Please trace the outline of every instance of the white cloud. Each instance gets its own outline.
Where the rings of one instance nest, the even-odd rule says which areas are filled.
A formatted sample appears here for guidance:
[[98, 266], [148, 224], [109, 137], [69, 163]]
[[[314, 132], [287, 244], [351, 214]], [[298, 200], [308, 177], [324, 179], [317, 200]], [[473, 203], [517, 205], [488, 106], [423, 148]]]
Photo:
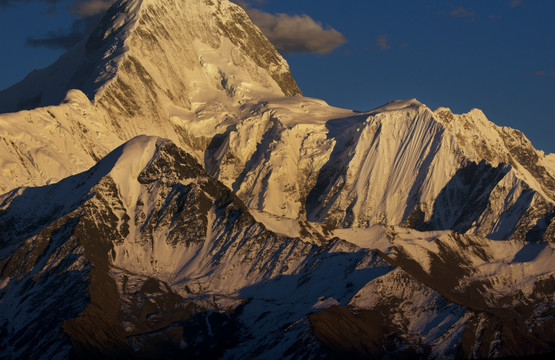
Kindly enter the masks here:
[[312, 53], [327, 54], [346, 42], [346, 38], [338, 31], [330, 27], [324, 28], [322, 24], [314, 20], [308, 15], [271, 14], [260, 10], [251, 8], [243, 1], [234, 1], [245, 9], [254, 24], [258, 26], [275, 47], [279, 51], [283, 53]]
[[105, 12], [116, 0], [76, 0], [71, 7], [70, 11], [80, 16], [84, 17], [89, 16], [93, 16]]

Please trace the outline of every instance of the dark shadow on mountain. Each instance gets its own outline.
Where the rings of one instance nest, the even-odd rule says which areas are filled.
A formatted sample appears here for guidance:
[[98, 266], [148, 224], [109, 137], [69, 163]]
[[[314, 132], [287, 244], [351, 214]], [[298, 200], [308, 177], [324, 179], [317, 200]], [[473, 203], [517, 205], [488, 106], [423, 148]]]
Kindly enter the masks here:
[[38, 187], [18, 188], [11, 190], [0, 204], [0, 208], [4, 208], [9, 203], [8, 207], [4, 210], [0, 210], [0, 249], [6, 247], [12, 240], [23, 237], [27, 238], [40, 233], [42, 229], [57, 219], [76, 209], [94, 195], [88, 192], [104, 177], [110, 172], [123, 152], [123, 145], [114, 150], [89, 170], [66, 178], [57, 183]]
[[534, 261], [539, 255], [539, 254], [549, 245], [545, 243], [541, 244], [529, 243], [524, 246], [514, 257], [511, 263], [521, 263]]
[[393, 359], [428, 359], [432, 348], [422, 343], [420, 337], [408, 333], [400, 327], [392, 323], [391, 319], [394, 307], [390, 308], [385, 305], [377, 309], [355, 309], [348, 306], [333, 306], [314, 314], [309, 317], [315, 335], [322, 343], [327, 351], [326, 359], [333, 360], [351, 359], [355, 360], [388, 358]]
[[[368, 117], [368, 114], [362, 114], [351, 117], [330, 120], [325, 125], [328, 130], [327, 138], [337, 140], [329, 159], [325, 165], [320, 169], [315, 186], [311, 190], [308, 194], [305, 207], [307, 220], [315, 222], [319, 222], [323, 221], [333, 203], [345, 185], [345, 178], [350, 161], [354, 155], [354, 152], [350, 152], [351, 148], [356, 145], [362, 131], [357, 131]], [[378, 128], [374, 137], [375, 140], [381, 131], [381, 128]]]
[[[555, 207], [542, 218], [537, 221], [535, 226], [526, 233], [526, 240], [530, 242], [540, 242], [545, 240], [547, 241], [551, 240], [551, 241], [555, 240], [555, 236], [548, 231], [548, 230], [555, 220]], [[551, 239], [548, 238], [551, 237]]]
[[175, 322], [164, 328], [145, 333], [134, 335], [127, 338], [132, 349], [136, 350], [130, 358], [145, 359], [219, 359], [227, 349], [234, 347], [239, 341], [239, 336], [241, 332], [241, 325], [237, 319], [241, 312], [244, 304], [229, 312], [217, 312], [210, 310], [196, 312], [186, 319]]
[[241, 331], [241, 324], [236, 320], [242, 311], [243, 304], [232, 311], [224, 312], [218, 312], [199, 308], [193, 304], [182, 303], [177, 306], [190, 305], [195, 308], [192, 312], [181, 319], [161, 328], [154, 326], [153, 330], [134, 334], [127, 337], [128, 347], [115, 348], [98, 344], [99, 346], [80, 349], [72, 348], [69, 359], [171, 359], [220, 359], [225, 351], [238, 344]]
[[[69, 339], [61, 331], [62, 324], [67, 319], [79, 316], [89, 304], [88, 287], [89, 268], [85, 266], [77, 270], [75, 264], [79, 262], [80, 255], [72, 252], [73, 248], [66, 245], [71, 243], [74, 227], [79, 219], [72, 219], [67, 223], [53, 229], [47, 239], [40, 239], [30, 246], [23, 246], [8, 257], [2, 259], [0, 266], [0, 278], [10, 280], [0, 291], [0, 301], [4, 310], [0, 320], [0, 358], [13, 358], [17, 353], [17, 358], [26, 359], [37, 359], [69, 344]], [[58, 261], [51, 261], [56, 254]], [[7, 353], [8, 349], [14, 352], [11, 354]]]
[[224, 145], [227, 140], [228, 142], [229, 135], [232, 131], [236, 131], [236, 125], [229, 125], [224, 133], [214, 135], [204, 153], [204, 167], [209, 174], [217, 178], [218, 173], [220, 168], [219, 164], [222, 159], [217, 157], [219, 152]]
[[[180, 358], [213, 359], [222, 358], [226, 351], [232, 351], [237, 346], [255, 340], [248, 346], [256, 346], [246, 351], [262, 357], [270, 355], [274, 346], [287, 347], [285, 355], [291, 354], [293, 358], [303, 358], [312, 353], [306, 342], [311, 328], [307, 321], [309, 316], [323, 309], [313, 306], [326, 300], [332, 300], [343, 306], [366, 284], [394, 269], [378, 255], [368, 250], [349, 252], [337, 251], [337, 245], [341, 240], [336, 239], [329, 245], [313, 250], [302, 262], [297, 273], [267, 277], [263, 276], [259, 282], [241, 289], [236, 300], [243, 300], [240, 304], [231, 308], [220, 308], [215, 298], [226, 296], [207, 292], [193, 293], [186, 287], [189, 294], [186, 299], [173, 292], [170, 287], [153, 278], [147, 278], [139, 288], [133, 286], [134, 291], [126, 291], [125, 279], [123, 283], [123, 295], [133, 307], [125, 309], [124, 318], [134, 319], [133, 326], [126, 338], [131, 350], [96, 347], [72, 351], [72, 358], [115, 358], [119, 356], [131, 359], [176, 359]], [[251, 271], [264, 275], [265, 269], [256, 268]], [[246, 274], [230, 273], [231, 277], [248, 276], [249, 270]], [[269, 333], [262, 339], [256, 329]], [[371, 255], [368, 266], [359, 266]]]
[[[87, 277], [85, 271], [70, 270], [63, 273], [57, 269], [53, 271], [47, 271], [34, 280], [29, 276], [25, 277], [17, 284], [10, 286], [25, 292], [26, 296], [22, 296], [11, 291], [7, 294], [0, 294], [4, 300], [17, 296], [20, 303], [11, 303], [9, 308], [15, 313], [22, 313], [26, 324], [25, 328], [15, 327], [7, 321], [0, 325], [0, 345], [11, 345], [0, 350], [0, 358], [9, 359], [17, 353], [17, 358], [24, 359], [37, 359], [43, 357], [46, 350], [52, 351], [53, 348], [67, 346], [69, 340], [61, 331], [57, 334], [51, 330], [61, 328], [65, 319], [78, 316], [88, 304], [86, 282], [81, 280]], [[31, 344], [42, 342], [42, 348]], [[7, 353], [8, 348], [15, 353]]]
[[[367, 254], [368, 250], [361, 250], [355, 253], [340, 252], [336, 253], [324, 251], [307, 257], [299, 273], [287, 275], [281, 275], [267, 281], [252, 285], [240, 290], [240, 296], [249, 299], [243, 310], [242, 320], [253, 322], [254, 327], [270, 327], [271, 333], [265, 344], [256, 344], [266, 350], [278, 345], [287, 347], [286, 354], [290, 354], [294, 358], [308, 358], [309, 346], [303, 341], [307, 341], [307, 333], [311, 328], [299, 321], [335, 304], [345, 307], [356, 293], [369, 282], [383, 276], [394, 268], [386, 263], [382, 264], [374, 262], [375, 267], [357, 268], [356, 264]], [[332, 301], [327, 305], [317, 305], [327, 301]], [[376, 262], [381, 259], [378, 255], [374, 254]], [[254, 334], [247, 334], [246, 339], [252, 338]], [[289, 332], [290, 336], [282, 336]]]
[[[453, 230], [460, 233], [464, 233], [470, 229], [476, 221], [487, 208], [490, 195], [493, 190], [509, 171], [510, 167], [505, 164], [501, 164], [497, 167], [494, 167], [484, 161], [478, 163], [470, 162], [464, 167], [458, 170], [451, 179], [441, 191], [435, 201], [431, 218], [428, 222], [424, 222], [420, 219], [412, 219], [413, 225], [417, 230]], [[526, 199], [529, 204], [530, 199]], [[521, 207], [525, 210], [526, 207]]]

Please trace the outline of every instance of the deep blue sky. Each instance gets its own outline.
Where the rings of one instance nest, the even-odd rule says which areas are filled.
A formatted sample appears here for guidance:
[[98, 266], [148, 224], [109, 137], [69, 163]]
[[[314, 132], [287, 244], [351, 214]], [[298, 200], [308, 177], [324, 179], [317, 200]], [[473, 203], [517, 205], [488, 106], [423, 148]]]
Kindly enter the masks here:
[[[431, 107], [446, 106], [459, 114], [475, 107], [483, 110], [492, 122], [522, 130], [537, 148], [550, 152], [555, 151], [555, 0], [395, 0], [381, 1], [359, 0], [265, 0], [252, 3], [254, 7], [270, 13], [305, 14], [343, 34], [348, 41], [329, 55], [305, 54], [286, 54], [294, 76], [305, 95], [323, 99], [332, 105], [366, 111], [394, 99], [416, 98]], [[12, 7], [0, 7], [0, 43], [2, 47], [0, 58], [0, 88], [6, 88], [21, 79], [34, 68], [45, 67], [59, 56], [63, 50], [27, 45], [27, 39], [44, 37], [49, 31], [67, 31], [75, 19], [66, 9], [75, 0], [59, 0], [54, 10], [47, 0], [18, 0]], [[381, 35], [382, 49], [376, 42]]]

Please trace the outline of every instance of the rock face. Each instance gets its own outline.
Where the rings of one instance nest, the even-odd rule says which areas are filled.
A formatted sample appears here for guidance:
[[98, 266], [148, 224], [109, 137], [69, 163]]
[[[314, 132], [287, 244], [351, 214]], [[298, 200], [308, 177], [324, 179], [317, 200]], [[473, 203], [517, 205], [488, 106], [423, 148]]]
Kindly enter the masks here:
[[521, 132], [491, 124], [479, 109], [459, 116], [444, 108], [432, 110], [416, 100], [394, 101], [366, 113], [330, 107], [324, 101], [302, 97], [285, 61], [239, 7], [224, 0], [117, 0], [92, 35], [47, 68], [35, 72], [0, 95], [0, 173], [0, 330], [0, 358], [171, 358], [175, 357], [244, 358], [398, 357], [475, 358], [545, 354], [554, 351], [555, 237], [555, 156], [537, 151]]
[[[2, 311], [3, 349], [11, 349], [5, 355], [38, 357], [44, 356], [65, 354], [99, 356], [121, 354], [148, 354], [150, 347], [165, 344], [169, 353], [221, 352], [224, 348], [211, 349], [211, 341], [234, 344], [236, 335], [218, 332], [237, 327], [233, 313], [248, 300], [239, 296], [240, 290], [280, 274], [284, 276], [305, 267], [302, 263], [309, 255], [316, 256], [314, 246], [268, 232], [263, 225], [256, 223], [243, 204], [232, 192], [209, 176], [195, 160], [168, 140], [141, 136], [116, 149], [90, 170], [49, 186], [16, 190], [3, 196], [1, 213], [2, 247], [10, 253], [2, 262], [2, 300], [6, 305]], [[201, 329], [208, 326], [207, 337], [197, 344], [197, 333], [182, 327], [202, 319]], [[25, 340], [36, 335], [34, 329], [43, 334], [44, 346]], [[26, 210], [34, 203], [46, 204], [32, 213]], [[55, 307], [61, 300], [66, 307]], [[215, 322], [213, 331], [209, 324]]]

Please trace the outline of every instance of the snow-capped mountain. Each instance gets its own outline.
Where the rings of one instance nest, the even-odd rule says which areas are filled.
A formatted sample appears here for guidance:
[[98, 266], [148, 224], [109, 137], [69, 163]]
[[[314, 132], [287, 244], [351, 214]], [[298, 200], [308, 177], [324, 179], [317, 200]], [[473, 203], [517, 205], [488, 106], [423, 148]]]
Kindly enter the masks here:
[[[123, 142], [142, 133], [167, 137], [200, 156], [214, 134], [223, 132], [244, 113], [243, 104], [267, 97], [300, 94], [286, 62], [252, 23], [241, 8], [227, 1], [128, 0], [115, 2], [94, 33], [46, 69], [35, 71], [21, 82], [0, 93], [0, 112], [26, 110], [0, 117], [2, 165], [0, 192], [22, 185], [38, 185], [57, 180], [86, 169]], [[190, 122], [202, 125], [206, 133], [191, 134], [195, 129], [186, 125]]]
[[[0, 315], [3, 348], [8, 357], [52, 358], [70, 356], [187, 356], [215, 356], [229, 358], [325, 356], [331, 351], [351, 351], [343, 342], [353, 335], [329, 324], [337, 322], [360, 327], [359, 341], [375, 344], [364, 348], [372, 355], [404, 353], [454, 357], [473, 354], [518, 355], [549, 350], [553, 322], [548, 304], [553, 304], [553, 294], [549, 289], [554, 280], [553, 248], [545, 244], [523, 244], [513, 241], [500, 242], [448, 232], [423, 233], [399, 228], [375, 227], [367, 230], [343, 229], [319, 245], [276, 234], [255, 220], [241, 200], [171, 141], [155, 137], [139, 136], [119, 147], [87, 171], [44, 187], [16, 189], [0, 197], [0, 219], [2, 258], [0, 298], [3, 305]], [[529, 340], [529, 348], [518, 348], [507, 339], [517, 335]], [[516, 324], [499, 322], [504, 316], [517, 317]], [[368, 321], [376, 321], [384, 325], [377, 330]]]
[[463, 115], [454, 115], [446, 107], [433, 111], [415, 100], [393, 102], [367, 113], [354, 113], [331, 108], [312, 99], [300, 98], [283, 98], [264, 104], [260, 118], [247, 118], [208, 148], [206, 168], [219, 179], [237, 192], [249, 207], [281, 216], [324, 223], [328, 227], [366, 227], [376, 224], [401, 225], [429, 230], [452, 229], [460, 232], [500, 239], [508, 239], [553, 240], [553, 229], [555, 179], [543, 153], [535, 150], [528, 140], [518, 131], [499, 127], [488, 121], [481, 111], [475, 110]]
[[[63, 101], [69, 89], [79, 89], [91, 100], [103, 108], [130, 116], [140, 112], [162, 110], [156, 107], [170, 104], [190, 109], [196, 101], [207, 102], [204, 96], [217, 97], [218, 91], [242, 99], [267, 93], [273, 95], [294, 95], [300, 93], [285, 61], [251, 21], [240, 7], [227, 1], [195, 0], [186, 1], [172, 0], [122, 0], [115, 3], [92, 34], [48, 68], [35, 71], [19, 83], [2, 93], [0, 109], [4, 112], [35, 108], [39, 106], [57, 105]], [[153, 95], [155, 103], [146, 99]]]
[[282, 58], [240, 7], [226, 0], [117, 0], [92, 34], [46, 69], [35, 71], [18, 84], [0, 92], [0, 224], [0, 358], [128, 357], [315, 358], [339, 356], [377, 357], [418, 356], [443, 358], [516, 356], [554, 352], [555, 264], [555, 155], [537, 151], [520, 131], [493, 125], [479, 109], [457, 116], [447, 108], [431, 109], [416, 100], [393, 101], [367, 113], [335, 108], [320, 100], [303, 97]]

